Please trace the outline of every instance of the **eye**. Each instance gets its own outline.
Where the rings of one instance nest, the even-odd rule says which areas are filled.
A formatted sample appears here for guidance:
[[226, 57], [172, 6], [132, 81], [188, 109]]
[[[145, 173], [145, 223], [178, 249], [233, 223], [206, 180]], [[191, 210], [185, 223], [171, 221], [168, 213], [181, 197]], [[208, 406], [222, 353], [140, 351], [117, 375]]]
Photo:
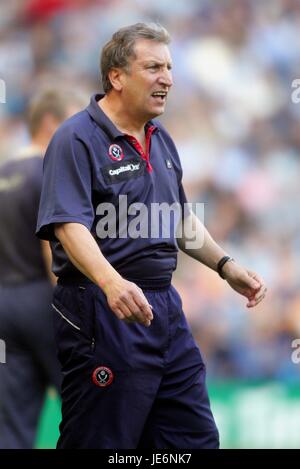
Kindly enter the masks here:
[[147, 67], [147, 68], [151, 70], [156, 70], [160, 67], [156, 64], [154, 64]]

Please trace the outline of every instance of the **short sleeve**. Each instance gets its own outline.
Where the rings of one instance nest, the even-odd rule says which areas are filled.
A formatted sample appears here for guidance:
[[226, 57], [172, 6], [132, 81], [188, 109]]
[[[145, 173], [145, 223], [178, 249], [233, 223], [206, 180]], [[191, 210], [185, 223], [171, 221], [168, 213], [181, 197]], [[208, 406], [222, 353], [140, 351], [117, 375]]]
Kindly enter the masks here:
[[39, 238], [49, 240], [56, 240], [53, 228], [55, 223], [71, 222], [75, 222], [83, 224], [90, 230], [94, 220], [94, 211], [92, 203], [92, 173], [88, 150], [84, 143], [69, 129], [62, 126], [55, 134], [49, 145], [44, 159], [43, 178], [36, 233]]

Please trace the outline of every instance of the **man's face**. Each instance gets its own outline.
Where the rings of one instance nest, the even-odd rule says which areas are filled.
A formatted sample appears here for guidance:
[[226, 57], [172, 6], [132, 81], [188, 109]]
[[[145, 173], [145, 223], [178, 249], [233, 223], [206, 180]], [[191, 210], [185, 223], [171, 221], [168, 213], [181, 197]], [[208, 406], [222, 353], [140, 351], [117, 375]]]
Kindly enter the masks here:
[[134, 48], [136, 57], [129, 60], [129, 72], [122, 72], [122, 83], [121, 98], [126, 107], [137, 117], [146, 121], [160, 115], [164, 112], [167, 98], [168, 91], [172, 85], [172, 75], [171, 71], [172, 65], [169, 49], [167, 45], [151, 40], [143, 39], [139, 39], [135, 44]]

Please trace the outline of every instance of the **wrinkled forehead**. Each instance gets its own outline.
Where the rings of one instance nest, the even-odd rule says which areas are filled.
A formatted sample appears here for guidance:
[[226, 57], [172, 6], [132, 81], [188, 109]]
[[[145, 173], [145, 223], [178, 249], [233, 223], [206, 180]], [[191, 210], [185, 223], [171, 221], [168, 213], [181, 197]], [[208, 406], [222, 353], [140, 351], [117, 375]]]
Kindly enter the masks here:
[[134, 49], [135, 57], [131, 58], [132, 62], [149, 62], [151, 61], [167, 63], [172, 63], [171, 53], [167, 44], [153, 40], [143, 39], [138, 39], [134, 45]]

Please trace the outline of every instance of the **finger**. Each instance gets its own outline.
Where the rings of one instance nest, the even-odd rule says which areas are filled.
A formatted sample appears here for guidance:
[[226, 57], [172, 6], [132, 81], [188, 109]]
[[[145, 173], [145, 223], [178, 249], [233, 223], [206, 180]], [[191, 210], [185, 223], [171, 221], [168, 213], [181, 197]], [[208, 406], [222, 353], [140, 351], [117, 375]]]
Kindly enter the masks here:
[[254, 300], [258, 303], [262, 301], [262, 299], [264, 299], [266, 295], [266, 291], [263, 291], [262, 294], [257, 297], [254, 298]]
[[118, 302], [117, 305], [116, 305], [109, 303], [110, 309], [115, 313], [118, 318], [118, 319], [123, 320], [126, 318], [128, 319], [133, 316], [132, 315], [131, 311], [128, 308], [124, 302]]
[[257, 291], [261, 288], [261, 283], [257, 280], [256, 279], [251, 277], [252, 278], [248, 279], [248, 285], [252, 290]]
[[140, 287], [135, 284], [140, 293], [143, 298], [147, 301], [147, 299], [143, 291]]
[[146, 302], [140, 299], [141, 298], [136, 298], [138, 299], [135, 299], [138, 306], [142, 313], [144, 318], [148, 320], [152, 321], [153, 318], [152, 307], [146, 300]]
[[261, 301], [262, 297], [264, 297], [266, 295], [267, 289], [265, 286], [262, 286], [259, 290], [254, 293], [247, 295], [248, 299], [248, 301], [254, 301], [258, 302]]
[[132, 317], [128, 319], [126, 317], [125, 322], [130, 323], [136, 322], [146, 327], [148, 327], [151, 325], [151, 321], [145, 317], [143, 315], [141, 311], [139, 314], [132, 315]]
[[148, 303], [151, 308], [153, 307], [149, 304], [149, 303], [145, 295], [143, 290], [137, 285], [135, 283], [135, 285], [140, 293], [142, 298]]
[[262, 297], [265, 297], [267, 290], [267, 288], [266, 287], [262, 287], [255, 295], [253, 300], [260, 301]]
[[115, 309], [112, 309], [113, 313], [117, 316], [118, 319], [123, 320], [125, 319], [125, 317], [123, 313], [117, 308], [113, 308]]
[[145, 326], [146, 325], [150, 325], [149, 321], [151, 322], [153, 318], [152, 309], [152, 305], [150, 305], [141, 288], [135, 284], [132, 285], [134, 285], [134, 289], [132, 292], [132, 301], [134, 301], [136, 307]]
[[136, 323], [140, 324], [146, 327], [149, 327], [151, 325], [151, 321], [149, 320], [144, 319], [143, 321], [140, 321], [135, 318], [131, 319], [124, 319], [124, 322], [128, 323], [126, 324], [131, 324]]
[[264, 293], [257, 298], [254, 298], [249, 301], [247, 305], [248, 309], [249, 308], [253, 307], [259, 304], [265, 297], [265, 293]]
[[264, 292], [260, 289], [260, 290], [255, 292], [251, 291], [253, 292], [249, 292], [245, 295], [250, 303], [250, 301], [252, 302], [256, 301], [263, 293]]
[[131, 313], [138, 322], [145, 323], [146, 318], [145, 318], [141, 309], [136, 303], [134, 300], [134, 298], [132, 298], [129, 296], [124, 299], [124, 300], [127, 306]]
[[250, 271], [248, 271], [249, 276], [251, 277], [253, 281], [250, 283], [252, 283], [251, 287], [256, 290], [260, 289], [264, 284], [263, 280], [259, 275], [254, 272]]
[[264, 280], [263, 279], [259, 274], [255, 273], [254, 274], [254, 278], [262, 285], [264, 284]]
[[118, 309], [123, 315], [124, 317], [124, 319], [131, 319], [132, 317], [133, 316], [131, 311], [123, 301], [119, 306]]
[[153, 318], [152, 309], [154, 308], [149, 303], [143, 292], [139, 287], [137, 293], [133, 298], [135, 302], [143, 314], [143, 317], [145, 317], [150, 320], [154, 319]]
[[[141, 289], [134, 284], [134, 288], [122, 299], [126, 304], [137, 321], [146, 326], [149, 326], [152, 318], [150, 315], [150, 317], [145, 314], [143, 307], [143, 300], [148, 304], [146, 298], [143, 293]], [[139, 302], [139, 297], [141, 299]]]
[[153, 309], [153, 307], [148, 301], [144, 294], [143, 290], [139, 287], [137, 286], [138, 289], [140, 293], [142, 298], [144, 298], [147, 303], [151, 309], [152, 311]]
[[114, 311], [118, 316], [118, 318], [129, 324], [131, 324], [135, 322], [139, 322], [141, 323], [135, 316], [131, 315], [129, 316], [127, 312], [127, 316], [124, 315], [121, 309], [115, 309]]

